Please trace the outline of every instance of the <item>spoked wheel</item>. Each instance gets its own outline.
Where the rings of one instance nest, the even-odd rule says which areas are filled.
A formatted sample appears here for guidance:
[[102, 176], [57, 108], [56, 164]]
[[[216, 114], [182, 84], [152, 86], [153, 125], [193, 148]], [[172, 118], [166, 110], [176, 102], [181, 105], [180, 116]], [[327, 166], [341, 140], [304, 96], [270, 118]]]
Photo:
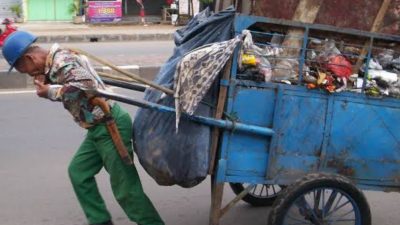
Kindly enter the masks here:
[[[271, 206], [274, 202], [280, 192], [283, 190], [284, 186], [276, 185], [258, 184], [253, 188], [249, 191], [250, 192], [241, 199], [253, 206], [259, 207], [264, 206]], [[229, 183], [231, 188], [236, 195], [240, 194], [243, 190], [249, 186], [251, 184], [233, 183]]]
[[371, 218], [370, 209], [365, 197], [362, 192], [357, 189], [348, 179], [342, 176], [325, 174], [310, 174], [286, 188], [276, 200], [270, 213], [268, 220], [268, 225], [360, 225], [371, 225]]

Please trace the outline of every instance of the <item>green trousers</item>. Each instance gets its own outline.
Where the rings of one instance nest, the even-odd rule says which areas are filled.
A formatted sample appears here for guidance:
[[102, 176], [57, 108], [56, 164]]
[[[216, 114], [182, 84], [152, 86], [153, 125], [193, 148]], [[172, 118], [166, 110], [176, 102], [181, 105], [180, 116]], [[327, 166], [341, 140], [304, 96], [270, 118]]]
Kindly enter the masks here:
[[[90, 224], [102, 223], [112, 219], [99, 192], [96, 181], [94, 176], [104, 167], [110, 176], [110, 181], [113, 193], [116, 199], [130, 220], [141, 225], [162, 225], [164, 224], [156, 210], [149, 199], [143, 191], [139, 176], [134, 165], [128, 166], [123, 163], [118, 154], [111, 138], [104, 124], [99, 124], [89, 129], [86, 137], [70, 163], [69, 168], [69, 175], [76, 195]], [[118, 104], [114, 104], [111, 111], [119, 129], [122, 139], [132, 154], [132, 144], [131, 140], [132, 128], [132, 122], [129, 114], [122, 110]]]

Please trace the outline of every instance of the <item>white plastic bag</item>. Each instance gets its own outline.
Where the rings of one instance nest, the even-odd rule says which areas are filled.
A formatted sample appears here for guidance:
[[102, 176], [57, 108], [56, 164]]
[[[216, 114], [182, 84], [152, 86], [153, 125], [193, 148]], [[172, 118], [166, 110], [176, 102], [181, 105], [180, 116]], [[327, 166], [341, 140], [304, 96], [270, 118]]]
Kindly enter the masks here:
[[265, 82], [269, 82], [271, 80], [272, 74], [271, 65], [267, 58], [266, 57], [264, 49], [261, 48], [254, 44], [252, 36], [249, 30], [244, 30], [243, 29], [242, 34], [244, 37], [242, 49], [240, 55], [239, 53], [238, 61], [239, 69], [241, 70], [246, 66], [253, 66], [257, 68], [259, 74], [263, 75], [264, 79]]

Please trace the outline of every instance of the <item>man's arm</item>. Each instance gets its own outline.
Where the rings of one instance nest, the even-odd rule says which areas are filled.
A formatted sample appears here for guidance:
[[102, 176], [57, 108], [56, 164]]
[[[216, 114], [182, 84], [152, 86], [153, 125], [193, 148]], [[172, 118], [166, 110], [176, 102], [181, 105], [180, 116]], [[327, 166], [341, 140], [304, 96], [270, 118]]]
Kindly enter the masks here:
[[79, 92], [85, 92], [89, 95], [95, 91], [97, 86], [97, 82], [93, 78], [89, 72], [85, 69], [81, 67], [66, 66], [59, 71], [60, 75], [64, 77], [64, 81], [65, 81], [63, 85], [52, 85], [44, 84], [44, 82], [37, 80], [34, 81], [36, 86], [37, 94], [38, 96], [49, 99], [53, 101], [61, 101], [66, 93], [69, 100], [73, 100], [74, 98], [79, 96]]
[[60, 93], [62, 86], [63, 85], [53, 85], [45, 84], [43, 81], [37, 80], [35, 78], [34, 83], [36, 87], [36, 92], [39, 97], [47, 98], [53, 101], [61, 101], [61, 97]]

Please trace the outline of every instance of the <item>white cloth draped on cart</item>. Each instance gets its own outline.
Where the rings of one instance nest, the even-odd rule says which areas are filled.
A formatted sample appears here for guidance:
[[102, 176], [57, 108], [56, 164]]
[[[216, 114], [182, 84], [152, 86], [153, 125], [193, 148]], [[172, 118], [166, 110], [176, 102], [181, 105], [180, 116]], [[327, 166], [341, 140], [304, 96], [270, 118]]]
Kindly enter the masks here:
[[179, 120], [182, 112], [192, 115], [200, 102], [206, 94], [213, 83], [217, 76], [232, 54], [237, 45], [241, 42], [241, 37], [237, 35], [237, 37], [227, 41], [205, 45], [190, 52], [183, 57], [176, 68], [174, 79], [176, 118], [176, 129], [178, 132]]

